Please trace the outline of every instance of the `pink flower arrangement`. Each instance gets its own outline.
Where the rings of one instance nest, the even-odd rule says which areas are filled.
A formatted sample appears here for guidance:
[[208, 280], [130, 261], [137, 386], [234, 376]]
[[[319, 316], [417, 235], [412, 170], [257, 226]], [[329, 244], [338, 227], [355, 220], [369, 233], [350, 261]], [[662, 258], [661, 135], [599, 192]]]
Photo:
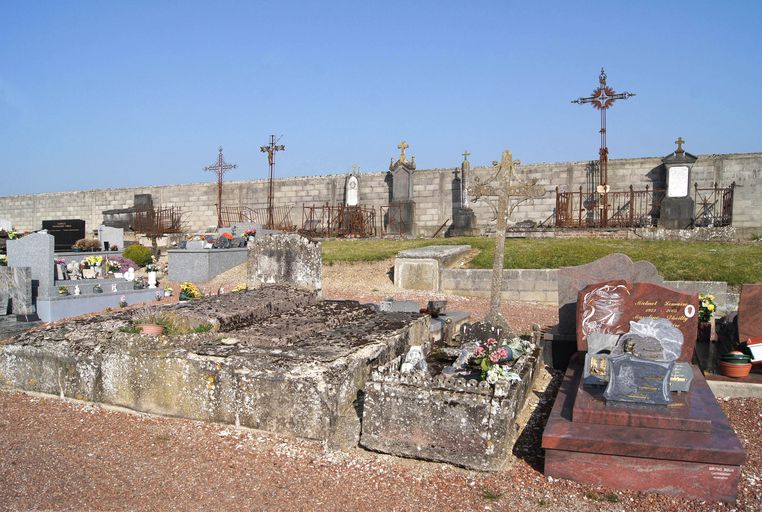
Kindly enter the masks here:
[[483, 342], [479, 342], [474, 351], [474, 362], [480, 366], [482, 373], [482, 378], [486, 379], [488, 373], [494, 366], [498, 365], [502, 362], [512, 358], [512, 352], [510, 348], [504, 345], [499, 345], [497, 339], [493, 338], [489, 338]]

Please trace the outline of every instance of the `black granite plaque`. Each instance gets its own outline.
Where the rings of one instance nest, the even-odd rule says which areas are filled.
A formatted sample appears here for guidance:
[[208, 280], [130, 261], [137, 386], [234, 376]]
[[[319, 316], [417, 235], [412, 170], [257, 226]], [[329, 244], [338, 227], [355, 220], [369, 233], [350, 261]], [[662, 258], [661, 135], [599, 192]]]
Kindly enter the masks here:
[[608, 401], [666, 405], [670, 402], [669, 385], [669, 378], [675, 362], [654, 361], [644, 359], [628, 354], [624, 354], [619, 356], [608, 358], [608, 368], [609, 382], [603, 397]]
[[693, 370], [691, 364], [685, 362], [683, 363], [676, 363], [670, 375], [669, 387], [670, 391], [677, 392], [685, 392], [689, 391], [693, 377]]
[[79, 240], [85, 237], [85, 221], [80, 219], [68, 219], [64, 220], [42, 220], [42, 229], [46, 229], [48, 233], [54, 237], [54, 251], [70, 251], [75, 243]]

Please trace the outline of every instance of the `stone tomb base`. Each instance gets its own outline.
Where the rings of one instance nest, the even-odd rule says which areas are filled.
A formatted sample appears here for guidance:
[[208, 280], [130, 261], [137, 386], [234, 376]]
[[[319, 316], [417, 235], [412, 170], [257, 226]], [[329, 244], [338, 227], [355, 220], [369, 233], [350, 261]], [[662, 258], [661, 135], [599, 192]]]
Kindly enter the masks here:
[[572, 358], [543, 435], [542, 446], [545, 450], [545, 475], [615, 488], [659, 493], [705, 500], [735, 502], [741, 466], [745, 460], [745, 452], [721, 410], [701, 373], [695, 368], [691, 391], [683, 396], [673, 395], [673, 404], [666, 407], [629, 406], [602, 403], [581, 384], [584, 357], [579, 353]]
[[398, 456], [445, 462], [471, 469], [486, 471], [497, 471], [503, 466], [513, 446], [515, 420], [523, 405], [542, 361], [539, 348], [533, 355], [521, 358], [514, 367], [522, 380], [511, 383], [501, 382], [493, 387], [484, 381], [447, 377], [441, 374], [434, 377], [414, 374], [400, 375], [401, 357], [373, 372], [372, 378], [366, 387], [363, 415], [361, 445], [369, 449]]
[[19, 335], [0, 346], [0, 385], [130, 408], [138, 411], [232, 424], [325, 441], [336, 447], [356, 446], [361, 427], [356, 402], [373, 366], [386, 363], [406, 351], [409, 345], [425, 343], [429, 332], [428, 316], [404, 313], [377, 313], [370, 307], [348, 302], [317, 302], [313, 293], [280, 287], [267, 287], [254, 291], [230, 293], [175, 305], [152, 308], [182, 318], [190, 327], [210, 322], [216, 328], [211, 332], [163, 337], [145, 336], [119, 330], [129, 325], [134, 312], [122, 311], [58, 324]]

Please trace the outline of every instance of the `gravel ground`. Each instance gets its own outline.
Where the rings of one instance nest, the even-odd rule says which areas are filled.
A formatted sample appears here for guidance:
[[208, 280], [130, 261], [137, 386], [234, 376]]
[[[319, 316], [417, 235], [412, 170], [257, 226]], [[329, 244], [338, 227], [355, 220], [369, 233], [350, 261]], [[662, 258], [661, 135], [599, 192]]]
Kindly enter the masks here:
[[[517, 423], [517, 440], [513, 455], [502, 471], [490, 474], [468, 471], [447, 465], [397, 458], [356, 449], [349, 452], [330, 451], [322, 443], [230, 426], [139, 414], [92, 404], [0, 389], [0, 510], [308, 510], [439, 510], [616, 511], [762, 511], [762, 399], [730, 399], [720, 403], [749, 453], [743, 469], [737, 505], [682, 500], [659, 495], [619, 491], [548, 478], [542, 474], [543, 454], [540, 445], [541, 433], [562, 376], [543, 371]], [[423, 306], [433, 295], [396, 291], [382, 272], [389, 262], [374, 264], [336, 265], [324, 268], [324, 295], [328, 298], [347, 298], [376, 302], [387, 296], [417, 300]], [[533, 324], [549, 325], [555, 322], [555, 310], [546, 305], [507, 303], [503, 312], [519, 332]], [[472, 318], [483, 316], [487, 309], [487, 299], [435, 296], [452, 300], [448, 307], [472, 311]], [[210, 290], [229, 289], [243, 279], [242, 269], [234, 269], [206, 287]]]

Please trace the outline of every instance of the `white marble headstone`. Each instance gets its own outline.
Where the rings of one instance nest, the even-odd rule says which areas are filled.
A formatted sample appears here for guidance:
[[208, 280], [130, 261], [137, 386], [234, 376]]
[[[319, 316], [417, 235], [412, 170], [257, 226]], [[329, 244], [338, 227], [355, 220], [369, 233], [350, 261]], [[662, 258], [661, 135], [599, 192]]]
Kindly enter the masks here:
[[346, 188], [346, 206], [357, 206], [359, 203], [359, 183], [357, 177], [352, 175], [347, 179]]
[[667, 197], [685, 197], [689, 195], [689, 168], [686, 166], [676, 166], [668, 168], [667, 187]]

